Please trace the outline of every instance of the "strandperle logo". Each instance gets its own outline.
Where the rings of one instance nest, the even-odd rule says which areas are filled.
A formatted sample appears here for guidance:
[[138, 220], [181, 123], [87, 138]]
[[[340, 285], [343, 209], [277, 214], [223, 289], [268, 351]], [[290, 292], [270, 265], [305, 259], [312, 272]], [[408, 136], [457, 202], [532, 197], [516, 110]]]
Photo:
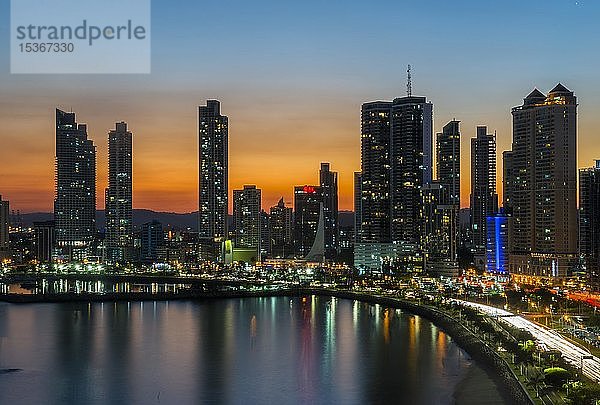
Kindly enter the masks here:
[[150, 73], [150, 0], [11, 0], [11, 73], [17, 74], [38, 73]]
[[142, 40], [146, 39], [146, 28], [140, 25], [134, 26], [132, 20], [128, 20], [126, 25], [108, 26], [102, 27], [94, 25], [89, 25], [87, 20], [83, 20], [82, 24], [74, 28], [71, 26], [39, 26], [35, 25], [21, 26], [16, 27], [18, 40], [41, 41], [59, 41], [86, 40], [91, 47], [94, 42], [101, 39], [110, 40], [120, 40], [124, 39], [129, 40]]

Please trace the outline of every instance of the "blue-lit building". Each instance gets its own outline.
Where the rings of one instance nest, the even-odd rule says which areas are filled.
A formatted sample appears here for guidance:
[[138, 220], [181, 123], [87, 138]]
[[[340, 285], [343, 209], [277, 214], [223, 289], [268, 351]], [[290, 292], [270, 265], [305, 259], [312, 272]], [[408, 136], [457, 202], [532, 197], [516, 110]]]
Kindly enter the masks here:
[[490, 273], [501, 274], [508, 274], [509, 270], [510, 234], [510, 221], [511, 217], [507, 215], [501, 210], [499, 213], [486, 217], [486, 229], [487, 233], [486, 244], [486, 271]]

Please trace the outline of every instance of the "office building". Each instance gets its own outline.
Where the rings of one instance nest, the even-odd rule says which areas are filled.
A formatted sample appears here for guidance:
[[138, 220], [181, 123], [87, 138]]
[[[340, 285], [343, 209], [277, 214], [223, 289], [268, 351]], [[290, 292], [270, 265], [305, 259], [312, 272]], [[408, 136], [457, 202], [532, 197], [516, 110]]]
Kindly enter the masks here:
[[155, 263], [158, 259], [158, 254], [161, 247], [165, 245], [163, 226], [159, 221], [153, 220], [153, 221], [143, 224], [140, 237], [141, 239], [141, 250], [140, 257], [143, 262], [150, 263]]
[[[322, 194], [322, 189], [318, 186], [304, 185], [306, 186], [296, 186], [294, 189], [294, 231], [295, 251], [298, 258], [307, 258], [312, 251], [314, 246], [318, 253], [324, 254], [324, 240], [321, 241], [319, 231], [324, 231], [323, 227], [324, 219], [324, 212]], [[323, 261], [324, 257], [315, 259], [317, 261]]]
[[320, 174], [320, 187], [322, 197], [324, 216], [325, 260], [332, 261], [336, 259], [339, 249], [339, 236], [338, 213], [338, 173], [330, 171], [330, 163], [321, 163]]
[[293, 225], [293, 211], [291, 207], [286, 207], [283, 197], [279, 200], [278, 204], [270, 208], [269, 223], [270, 245], [270, 254], [276, 258], [285, 258], [292, 255], [294, 252]]
[[487, 234], [486, 249], [486, 271], [490, 273], [501, 275], [509, 275], [509, 269], [510, 235], [510, 225], [511, 217], [506, 214], [502, 210], [494, 215], [487, 216], [487, 220], [486, 230]]
[[234, 244], [234, 248], [254, 249], [256, 251], [255, 258], [260, 261], [261, 241], [261, 206], [262, 202], [261, 195], [261, 190], [257, 189], [255, 185], [244, 185], [243, 189], [233, 191], [233, 212], [235, 233]]
[[354, 175], [354, 230], [353, 239], [354, 243], [360, 242], [361, 229], [362, 219], [362, 187], [361, 172], [355, 172]]
[[424, 270], [433, 275], [454, 277], [458, 275], [459, 270], [458, 265], [459, 211], [458, 206], [448, 203], [452, 200], [450, 187], [437, 181], [433, 181], [421, 188], [423, 224], [423, 234], [421, 240], [421, 246], [423, 250]]
[[460, 151], [460, 121], [452, 120], [443, 127], [443, 132], [437, 134], [436, 163], [437, 181], [449, 191], [449, 197], [448, 204], [454, 205], [459, 208], [460, 206]]
[[503, 204], [503, 208], [505, 213], [510, 215], [512, 212], [513, 188], [513, 183], [515, 176], [513, 168], [513, 156], [512, 151], [504, 151], [503, 154]]
[[57, 108], [56, 113], [56, 172], [54, 211], [57, 251], [60, 258], [66, 260], [81, 260], [90, 255], [96, 231], [96, 150], [94, 144], [88, 137], [86, 124], [77, 124], [75, 113], [62, 111]]
[[5, 200], [2, 200], [2, 196], [0, 194], [0, 259], [8, 258], [10, 254], [9, 225], [10, 219], [9, 212], [10, 214], [9, 201]]
[[487, 233], [486, 229], [487, 223], [487, 217], [494, 214], [498, 211], [498, 196], [496, 190], [496, 134], [487, 134], [487, 127], [478, 125], [476, 137], [471, 139], [471, 194], [470, 199], [471, 217], [472, 239], [474, 251], [476, 258], [476, 265], [481, 265], [482, 269], [485, 264], [484, 260], [486, 248], [486, 243]]
[[579, 202], [580, 211], [579, 230], [579, 249], [580, 253], [585, 259], [585, 263], [589, 282], [589, 286], [597, 291], [600, 290], [600, 160], [597, 160], [594, 167], [590, 168], [582, 169], [579, 172], [580, 197]]
[[130, 258], [133, 245], [132, 195], [132, 133], [127, 130], [127, 122], [118, 122], [115, 130], [111, 130], [108, 135], [108, 187], [105, 193], [106, 237], [106, 249], [107, 259], [110, 263], [121, 262]]
[[[426, 98], [410, 96], [398, 98], [391, 102], [383, 101], [364, 103], [361, 112], [361, 166], [360, 185], [354, 186], [361, 191], [359, 237], [357, 242], [363, 244], [387, 244], [401, 241], [404, 248], [419, 245], [422, 234], [421, 186], [431, 183], [433, 176], [433, 105]], [[397, 248], [391, 247], [366, 247], [359, 250], [374, 253], [392, 251]], [[418, 256], [418, 252], [412, 252], [414, 257]]]
[[260, 220], [260, 227], [261, 225], [260, 234], [261, 239], [260, 244], [260, 256], [261, 260], [270, 256], [271, 254], [271, 243], [270, 228], [269, 221], [270, 223], [270, 218], [268, 213], [261, 209]]
[[52, 261], [55, 242], [55, 221], [40, 221], [33, 223], [35, 239], [34, 241], [35, 247], [35, 256], [37, 261], [41, 263], [48, 263]]
[[573, 92], [559, 84], [546, 95], [535, 89], [524, 100], [523, 105], [513, 108], [512, 177], [511, 176], [513, 225], [512, 230], [512, 249], [510, 257], [510, 275], [522, 275], [524, 279], [544, 279], [550, 282], [570, 276], [573, 267], [577, 260], [577, 166], [577, 99]]
[[217, 260], [220, 256], [219, 248], [222, 242], [228, 235], [227, 225], [228, 211], [228, 117], [220, 114], [220, 102], [216, 100], [208, 100], [205, 106], [200, 106], [198, 111], [199, 147], [199, 236], [202, 247], [200, 260]]

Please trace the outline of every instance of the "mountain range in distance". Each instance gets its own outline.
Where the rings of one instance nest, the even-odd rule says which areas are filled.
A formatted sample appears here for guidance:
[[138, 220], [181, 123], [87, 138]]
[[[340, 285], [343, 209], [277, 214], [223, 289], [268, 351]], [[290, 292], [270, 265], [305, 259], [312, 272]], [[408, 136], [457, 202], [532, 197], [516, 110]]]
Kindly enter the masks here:
[[[164, 228], [176, 230], [186, 230], [197, 231], [198, 212], [184, 213], [160, 212], [144, 209], [133, 209], [133, 224], [135, 229], [140, 229], [143, 224], [156, 220], [162, 223]], [[38, 213], [23, 213], [11, 215], [11, 225], [15, 226], [32, 227], [34, 222], [49, 221], [53, 219], [53, 213], [48, 213], [40, 212]], [[340, 227], [347, 228], [353, 227], [354, 221], [354, 213], [351, 211], [340, 211], [338, 215]], [[103, 209], [96, 212], [96, 221], [98, 230], [103, 230], [105, 222], [105, 213]], [[229, 219], [230, 224], [232, 224], [232, 217], [230, 214]]]

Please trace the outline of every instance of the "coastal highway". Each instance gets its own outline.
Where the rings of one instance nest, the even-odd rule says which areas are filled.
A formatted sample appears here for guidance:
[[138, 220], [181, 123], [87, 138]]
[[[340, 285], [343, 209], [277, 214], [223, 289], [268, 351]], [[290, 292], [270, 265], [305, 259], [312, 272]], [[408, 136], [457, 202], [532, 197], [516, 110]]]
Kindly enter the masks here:
[[532, 334], [537, 340], [540, 346], [547, 350], [557, 350], [561, 352], [565, 360], [577, 368], [582, 370], [583, 374], [595, 382], [600, 383], [600, 360], [597, 356], [592, 356], [588, 351], [570, 342], [557, 332], [543, 327], [522, 317], [507, 311], [489, 306], [460, 300], [455, 301], [462, 305], [475, 308], [488, 315], [499, 319], [517, 328], [526, 330]]

